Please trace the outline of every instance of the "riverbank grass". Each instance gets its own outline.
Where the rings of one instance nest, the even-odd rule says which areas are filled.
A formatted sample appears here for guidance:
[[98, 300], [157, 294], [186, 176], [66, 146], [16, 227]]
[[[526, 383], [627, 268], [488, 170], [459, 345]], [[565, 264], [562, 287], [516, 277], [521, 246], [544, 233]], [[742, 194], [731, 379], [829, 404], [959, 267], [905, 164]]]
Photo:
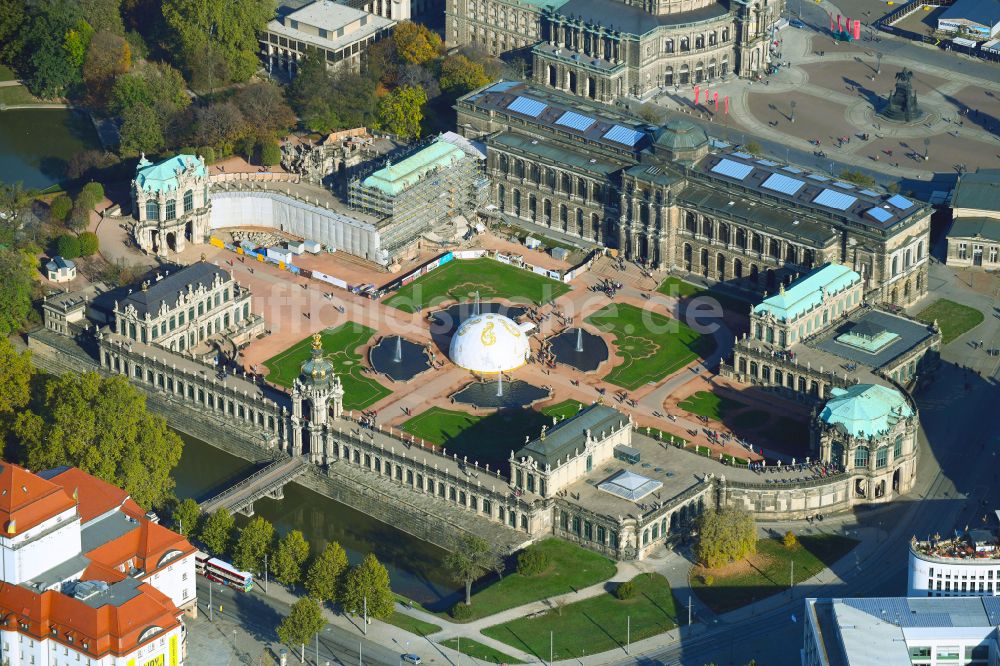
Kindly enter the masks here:
[[441, 627], [434, 624], [397, 611], [395, 611], [386, 621], [386, 622], [420, 637], [424, 637], [441, 631]]
[[384, 304], [409, 313], [450, 300], [468, 301], [474, 298], [471, 294], [478, 291], [482, 300], [501, 298], [520, 303], [530, 302], [539, 305], [555, 298], [568, 291], [569, 287], [563, 283], [492, 259], [482, 258], [471, 260], [453, 260], [406, 285], [384, 301]]
[[458, 651], [463, 654], [488, 663], [505, 664], [520, 664], [526, 663], [491, 647], [487, 646], [472, 639], [462, 637], [460, 640], [456, 638], [451, 638], [440, 642], [441, 645]]
[[482, 630], [484, 635], [535, 655], [541, 660], [548, 661], [550, 652], [550, 635], [554, 637], [552, 655], [555, 660], [582, 657], [625, 647], [628, 640], [635, 642], [670, 630], [677, 626], [676, 607], [669, 585], [663, 576], [653, 573], [639, 575], [632, 579], [636, 589], [635, 597], [622, 601], [608, 590], [594, 597], [553, 609], [537, 617], [526, 617]]
[[[391, 390], [380, 384], [371, 376], [363, 372], [364, 359], [356, 350], [367, 343], [377, 331], [353, 322], [348, 322], [334, 329], [327, 329], [321, 333], [321, 341], [325, 357], [332, 362], [335, 371], [342, 381], [344, 390], [344, 408], [350, 410], [363, 409], [391, 394]], [[267, 377], [269, 381], [284, 387], [291, 387], [295, 379], [299, 376], [301, 364], [311, 356], [312, 339], [311, 335], [264, 362], [269, 371]]]
[[716, 613], [723, 613], [788, 590], [791, 581], [792, 565], [794, 561], [794, 581], [803, 581], [821, 572], [849, 553], [859, 542], [855, 539], [833, 534], [801, 535], [796, 545], [788, 549], [779, 539], [766, 538], [758, 540], [757, 553], [746, 560], [714, 569], [708, 569], [698, 566], [692, 568], [690, 574], [691, 585], [700, 599]]
[[588, 317], [586, 321], [603, 331], [611, 333], [615, 337], [616, 355], [623, 359], [622, 363], [613, 368], [603, 379], [608, 382], [629, 389], [635, 389], [648, 383], [655, 383], [683, 367], [700, 356], [704, 357], [714, 349], [714, 341], [711, 336], [700, 335], [682, 322], [651, 311], [626, 304], [610, 304]]
[[942, 333], [942, 344], [946, 344], [979, 325], [984, 321], [984, 315], [980, 310], [946, 299], [939, 299], [916, 315], [916, 319], [929, 323], [937, 321]]
[[474, 587], [471, 609], [471, 616], [463, 621], [471, 621], [538, 600], [573, 592], [611, 578], [617, 570], [615, 563], [606, 557], [573, 544], [552, 538], [544, 540], [532, 546], [548, 555], [549, 567], [543, 572], [534, 576], [525, 576], [516, 572], [505, 575], [502, 580], [497, 580], [495, 575], [488, 575], [485, 580], [490, 581], [484, 586]]

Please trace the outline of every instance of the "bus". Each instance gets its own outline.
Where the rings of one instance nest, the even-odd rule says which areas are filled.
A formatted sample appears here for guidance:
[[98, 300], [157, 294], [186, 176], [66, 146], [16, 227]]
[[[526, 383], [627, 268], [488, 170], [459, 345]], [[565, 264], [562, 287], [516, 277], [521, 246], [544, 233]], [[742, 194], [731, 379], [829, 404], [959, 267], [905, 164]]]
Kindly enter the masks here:
[[204, 576], [210, 580], [248, 592], [253, 588], [253, 577], [251, 573], [240, 571], [230, 564], [217, 558], [213, 558], [200, 551], [196, 555], [196, 573]]

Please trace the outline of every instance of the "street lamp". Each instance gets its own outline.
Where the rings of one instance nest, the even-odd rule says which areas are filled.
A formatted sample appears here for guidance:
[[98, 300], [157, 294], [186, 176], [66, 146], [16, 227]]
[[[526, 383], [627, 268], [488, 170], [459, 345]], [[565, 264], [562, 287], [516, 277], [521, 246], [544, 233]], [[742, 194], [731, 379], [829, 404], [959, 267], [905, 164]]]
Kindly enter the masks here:
[[880, 52], [877, 52], [879, 53], [876, 53], [876, 75], [880, 75], [881, 61], [884, 55]]
[[790, 122], [795, 123], [795, 111], [797, 104], [797, 100], [790, 100], [790, 107], [791, 110], [790, 115]]
[[929, 159], [929, 146], [931, 142], [930, 137], [925, 137], [923, 141], [925, 148], [924, 159], [925, 161]]

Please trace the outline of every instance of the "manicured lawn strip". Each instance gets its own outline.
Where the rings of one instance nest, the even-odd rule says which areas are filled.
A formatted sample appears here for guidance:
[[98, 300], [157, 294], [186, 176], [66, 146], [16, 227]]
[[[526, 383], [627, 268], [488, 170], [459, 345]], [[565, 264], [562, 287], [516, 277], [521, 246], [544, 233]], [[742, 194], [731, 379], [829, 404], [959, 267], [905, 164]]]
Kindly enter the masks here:
[[722, 421], [727, 412], [738, 409], [742, 406], [740, 403], [708, 391], [699, 391], [677, 404], [680, 408], [694, 415], [703, 416], [716, 421]]
[[553, 299], [569, 290], [569, 286], [555, 280], [487, 258], [470, 260], [453, 260], [406, 285], [383, 302], [387, 305], [408, 312], [453, 299], [461, 301], [472, 300], [470, 293], [478, 291], [482, 300], [493, 298], [504, 298], [517, 302], [530, 302], [538, 305]]
[[[763, 568], [750, 567], [739, 573], [724, 576], [696, 567], [692, 569], [691, 583], [699, 598], [716, 613], [723, 613], [787, 590], [790, 582], [791, 568], [790, 562], [794, 561], [794, 574], [796, 582], [806, 580], [830, 566], [853, 549], [859, 541], [835, 534], [801, 535], [798, 545], [789, 550], [777, 539], [762, 539], [758, 541], [758, 554], [764, 556], [765, 562]], [[712, 586], [706, 586], [701, 577], [702, 572], [715, 577]]]
[[9, 106], [31, 104], [37, 104], [41, 101], [36, 98], [23, 86], [6, 86], [0, 88], [0, 103]]
[[683, 281], [674, 276], [668, 276], [660, 285], [657, 289], [657, 291], [669, 296], [674, 296], [682, 298], [689, 297], [701, 293], [704, 289], [691, 283]]
[[0, 65], [0, 81], [11, 81], [16, 79], [16, 75], [11, 68], [5, 65]]
[[421, 439], [446, 448], [449, 455], [456, 453], [459, 457], [467, 456], [470, 463], [477, 462], [481, 465], [490, 464], [491, 468], [507, 463], [512, 447], [515, 451], [522, 445], [526, 436], [533, 439], [539, 435], [543, 425], [551, 425], [551, 416], [531, 409], [512, 409], [481, 416], [434, 406], [406, 420], [399, 428]]
[[654, 427], [644, 426], [635, 426], [635, 432], [646, 435], [656, 440], [670, 444], [682, 445], [688, 443], [687, 439], [659, 429]]
[[939, 299], [916, 315], [916, 319], [929, 323], [937, 321], [942, 333], [942, 344], [946, 344], [982, 323], [984, 319], [983, 313], [977, 309], [946, 299]]
[[485, 587], [475, 587], [472, 599], [472, 614], [468, 621], [494, 614], [504, 610], [542, 599], [575, 591], [608, 579], [616, 573], [616, 565], [610, 559], [576, 545], [556, 539], [547, 539], [532, 546], [546, 552], [551, 565], [544, 573], [530, 577], [515, 573], [506, 574], [501, 581], [493, 574], [487, 575], [484, 580], [488, 582]]
[[535, 655], [542, 660], [549, 660], [550, 631], [554, 637], [553, 651], [555, 659], [575, 658], [624, 647], [627, 640], [627, 622], [631, 625], [630, 640], [634, 642], [670, 630], [676, 626], [676, 611], [673, 596], [665, 578], [658, 574], [641, 574], [633, 579], [637, 588], [637, 595], [632, 599], [623, 601], [606, 592], [594, 597], [565, 606], [561, 611], [553, 610], [540, 617], [523, 618], [485, 629], [483, 634]]
[[430, 635], [440, 631], [442, 627], [396, 611], [386, 620], [388, 623], [421, 637]]
[[615, 336], [616, 353], [625, 360], [604, 377], [605, 381], [631, 390], [648, 383], [658, 381], [681, 368], [699, 356], [706, 356], [714, 347], [714, 340], [709, 336], [701, 336], [682, 322], [627, 304], [610, 304], [586, 318], [587, 322]]
[[[393, 392], [362, 372], [363, 357], [354, 350], [366, 343], [375, 334], [375, 330], [349, 321], [333, 330], [322, 331], [321, 338], [324, 354], [333, 364], [335, 371], [341, 379], [344, 389], [344, 408], [351, 410], [364, 409]], [[300, 372], [301, 364], [311, 356], [312, 339], [311, 335], [263, 363], [270, 370], [266, 379], [280, 386], [290, 387]]]
[[541, 412], [547, 416], [556, 417], [560, 419], [569, 418], [576, 415], [584, 405], [581, 402], [571, 399], [566, 400], [541, 409]]
[[460, 641], [456, 638], [452, 638], [444, 640], [440, 644], [449, 648], [458, 650], [463, 654], [491, 663], [521, 664], [526, 663], [500, 651], [468, 638], [462, 637]]
[[668, 296], [677, 297], [683, 300], [702, 296], [717, 300], [724, 310], [739, 310], [742, 315], [746, 313], [750, 304], [757, 303], [741, 295], [733, 294], [713, 288], [706, 289], [695, 284], [684, 281], [674, 276], [669, 276], [660, 284], [657, 291]]

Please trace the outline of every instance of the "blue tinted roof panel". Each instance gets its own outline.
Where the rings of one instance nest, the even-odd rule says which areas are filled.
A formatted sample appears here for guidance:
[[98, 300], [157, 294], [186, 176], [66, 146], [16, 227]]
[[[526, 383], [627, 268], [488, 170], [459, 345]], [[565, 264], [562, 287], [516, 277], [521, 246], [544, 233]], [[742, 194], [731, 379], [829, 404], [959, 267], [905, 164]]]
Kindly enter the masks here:
[[814, 173], [807, 176], [809, 178], [816, 181], [823, 182], [830, 180], [828, 177], [818, 174]]
[[863, 195], [876, 197], [880, 196], [878, 192], [873, 191], [869, 189], [863, 189], [859, 192]]
[[619, 125], [615, 125], [603, 135], [603, 138], [624, 145], [632, 147], [636, 145], [640, 139], [645, 135], [641, 132]]
[[874, 207], [865, 212], [868, 215], [880, 222], [885, 222], [893, 217], [891, 213], [880, 207]]
[[571, 111], [567, 111], [554, 122], [559, 125], [564, 126], [581, 131], [585, 131], [591, 127], [597, 120]]
[[782, 170], [790, 173], [799, 174], [803, 172], [802, 169], [789, 165], [785, 165], [787, 166], [782, 167]]
[[761, 187], [770, 190], [782, 193], [790, 196], [795, 194], [806, 184], [801, 180], [792, 178], [776, 173], [775, 173], [770, 176], [762, 183]]
[[537, 118], [548, 106], [541, 102], [521, 96], [519, 96], [507, 106], [508, 110], [532, 117]]
[[739, 180], [743, 180], [753, 171], [754, 167], [742, 163], [727, 159], [722, 159], [716, 165], [712, 167], [711, 171], [718, 174]]
[[828, 189], [824, 189], [818, 196], [813, 199], [813, 203], [838, 210], [847, 210], [857, 201], [856, 197], [833, 190]]
[[908, 209], [914, 205], [912, 201], [900, 195], [894, 195], [887, 200], [887, 203], [897, 208], [897, 209], [904, 210]]
[[834, 185], [843, 189], [852, 190], [856, 187], [852, 184], [846, 183], [842, 181], [835, 181]]
[[754, 156], [748, 153], [744, 152], [735, 152], [731, 154], [738, 158], [750, 160], [754, 159]]

